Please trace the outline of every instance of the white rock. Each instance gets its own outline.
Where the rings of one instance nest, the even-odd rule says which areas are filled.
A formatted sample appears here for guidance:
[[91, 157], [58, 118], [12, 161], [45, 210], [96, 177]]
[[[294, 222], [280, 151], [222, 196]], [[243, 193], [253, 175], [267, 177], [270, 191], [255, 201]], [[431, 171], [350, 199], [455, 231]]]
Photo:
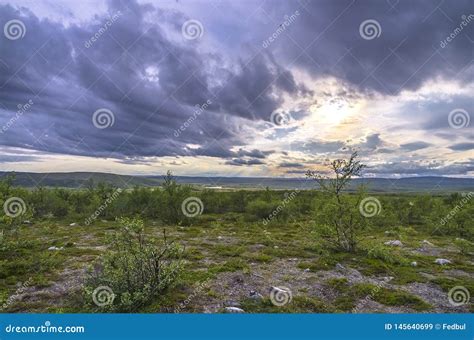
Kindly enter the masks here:
[[278, 249], [279, 247], [275, 245], [274, 248], [274, 249]]
[[250, 294], [250, 298], [257, 300], [260, 300], [264, 297], [261, 294], [256, 291], [252, 290], [251, 289], [249, 296]]
[[310, 272], [310, 268], [307, 268], [303, 270], [304, 273], [309, 272]]
[[402, 242], [399, 240], [392, 240], [388, 241], [384, 243], [385, 245], [394, 246], [401, 246], [399, 247], [403, 246]]
[[72, 227], [77, 226], [77, 223], [71, 223], [72, 224], [68, 225]]
[[337, 262], [335, 266], [336, 270], [343, 271], [346, 269], [344, 266], [339, 263], [338, 264]]
[[417, 265], [417, 263], [418, 262], [415, 261], [411, 262], [411, 266], [414, 267], [418, 266]]
[[439, 258], [434, 261], [437, 264], [441, 265], [450, 264], [451, 262], [450, 260], [446, 259]]
[[55, 251], [65, 249], [62, 247], [59, 248], [55, 246], [51, 246], [53, 247], [49, 247], [48, 250], [51, 251]]
[[423, 240], [422, 243], [429, 246], [434, 246], [432, 243], [427, 240]]
[[228, 313], [244, 313], [244, 310], [240, 308], [236, 307], [225, 307], [225, 311]]

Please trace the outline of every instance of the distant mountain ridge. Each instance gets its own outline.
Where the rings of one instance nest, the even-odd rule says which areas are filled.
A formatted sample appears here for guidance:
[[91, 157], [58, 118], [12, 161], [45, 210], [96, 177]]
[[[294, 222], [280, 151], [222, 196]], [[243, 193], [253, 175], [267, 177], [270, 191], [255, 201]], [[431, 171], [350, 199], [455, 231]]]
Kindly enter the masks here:
[[[163, 181], [163, 176], [137, 176], [95, 172], [45, 173], [15, 172], [15, 178], [14, 185], [30, 188], [39, 186], [50, 187], [77, 188], [84, 188], [93, 183], [104, 182], [118, 187], [129, 188], [135, 186], [144, 186], [149, 187], [160, 186]], [[474, 191], [474, 178], [432, 177], [412, 177], [396, 179], [378, 178], [364, 178], [354, 179], [351, 185], [351, 189], [355, 189], [360, 183], [367, 186], [368, 191], [375, 192], [459, 192]], [[234, 188], [263, 189], [267, 187], [274, 189], [312, 189], [318, 187], [314, 181], [304, 178], [233, 177], [176, 176], [178, 183], [210, 188]], [[0, 179], [4, 177], [14, 172], [0, 172]]]

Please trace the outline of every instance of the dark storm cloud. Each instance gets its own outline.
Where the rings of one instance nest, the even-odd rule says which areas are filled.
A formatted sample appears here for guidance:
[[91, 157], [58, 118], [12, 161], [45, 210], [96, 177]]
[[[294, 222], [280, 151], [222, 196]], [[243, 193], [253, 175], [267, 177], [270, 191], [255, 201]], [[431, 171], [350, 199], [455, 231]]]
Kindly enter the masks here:
[[432, 145], [432, 144], [426, 142], [418, 141], [419, 142], [414, 142], [402, 144], [399, 146], [403, 149], [407, 151], [414, 151], [426, 148]]
[[235, 158], [231, 160], [225, 162], [225, 164], [230, 165], [236, 166], [251, 165], [258, 165], [265, 164], [264, 162], [259, 159], [250, 159], [246, 160], [246, 159]]
[[[448, 3], [403, 0], [396, 2], [370, 0], [364, 1], [271, 1], [263, 4], [264, 14], [247, 18], [246, 24], [223, 4], [215, 15], [222, 15], [218, 22], [205, 22], [205, 39], [189, 41], [181, 37], [181, 25], [191, 17], [179, 10], [184, 4], [176, 5], [176, 9], [161, 9], [160, 3], [141, 5], [133, 1], [110, 0], [106, 16], [95, 15], [92, 22], [77, 21], [69, 26], [50, 20], [40, 19], [28, 9], [0, 4], [0, 23], [19, 18], [28, 30], [22, 39], [10, 40], [0, 33], [0, 126], [14, 122], [0, 137], [0, 145], [52, 153], [115, 158], [126, 164], [147, 164], [151, 158], [163, 156], [204, 156], [221, 158], [233, 165], [259, 165], [272, 151], [248, 148], [249, 136], [242, 132], [242, 124], [255, 125], [259, 120], [269, 121], [272, 112], [279, 109], [285, 97], [296, 99], [308, 96], [313, 103], [345, 101], [379, 93], [395, 94], [404, 89], [415, 89], [425, 81], [439, 75], [462, 82], [473, 82], [472, 45], [474, 23], [470, 23], [443, 49], [439, 45], [462, 21], [461, 16], [472, 13], [472, 2], [465, 0]], [[469, 129], [453, 130], [447, 118], [450, 111], [460, 107], [470, 112], [472, 97], [465, 95], [427, 101], [423, 106], [413, 102], [402, 109], [401, 126], [405, 129], [443, 130], [434, 132], [455, 143], [455, 138], [469, 138]], [[319, 78], [333, 76], [347, 81], [342, 90], [321, 89], [323, 98], [313, 98], [314, 92], [298, 82], [293, 73], [295, 69]], [[340, 153], [351, 143], [342, 141], [309, 140], [305, 143], [290, 143], [291, 150], [309, 153]], [[397, 151], [376, 132], [353, 145], [364, 152], [393, 153]], [[382, 29], [380, 37], [365, 41], [359, 34], [359, 24], [366, 19], [378, 20]], [[276, 31], [285, 15], [290, 15], [297, 10], [299, 14], [287, 29], [267, 48], [262, 48], [261, 42]], [[113, 112], [113, 125], [103, 129], [95, 128], [92, 114], [102, 107]], [[427, 147], [424, 142], [404, 143], [402, 149], [412, 151]], [[275, 140], [286, 134], [295, 127], [276, 129]], [[17, 118], [18, 107], [30, 101], [34, 103]], [[292, 113], [293, 120], [303, 119], [308, 113], [303, 110]], [[451, 150], [466, 148], [467, 142], [451, 146]], [[227, 48], [210, 49], [215, 41]], [[103, 31], [106, 22], [112, 23]], [[99, 35], [95, 42], [90, 38]]]
[[281, 168], [299, 168], [304, 167], [304, 164], [295, 162], [284, 162], [277, 165]]
[[456, 151], [463, 151], [474, 150], [474, 143], [460, 143], [456, 144], [449, 146], [449, 149]]
[[[120, 158], [183, 155], [200, 155], [225, 158], [246, 156], [265, 159], [265, 151], [259, 150], [232, 152], [231, 147], [245, 144], [234, 121], [227, 118], [233, 115], [254, 120], [269, 120], [271, 113], [282, 103], [278, 94], [287, 93], [296, 95], [306, 93], [305, 87], [297, 85], [291, 72], [279, 65], [268, 53], [258, 55], [249, 62], [242, 60], [237, 68], [227, 69], [222, 66], [222, 56], [204, 52], [197, 42], [190, 42], [181, 37], [181, 25], [189, 18], [175, 11], [170, 17], [169, 12], [133, 2], [109, 1], [108, 16], [96, 18], [93, 24], [75, 24], [68, 27], [46, 20], [41, 21], [27, 9], [16, 10], [11, 5], [0, 6], [0, 21], [5, 22], [13, 18], [21, 19], [27, 29], [27, 33], [22, 40], [9, 40], [2, 34], [0, 38], [0, 101], [4, 110], [0, 112], [0, 119], [5, 123], [14, 116], [17, 106], [31, 99], [35, 104], [17, 120], [13, 127], [0, 136], [0, 144], [56, 153]], [[104, 129], [97, 129], [93, 123], [93, 113], [102, 108], [112, 111], [114, 124]], [[144, 22], [145, 15], [153, 15], [162, 20], [163, 25], [172, 24], [179, 35], [179, 41], [169, 39], [162, 26]], [[90, 40], [107, 22], [111, 23], [94, 42]], [[209, 103], [203, 112], [196, 113], [196, 105], [200, 106]], [[196, 149], [188, 149], [187, 144], [202, 145]]]
[[392, 175], [416, 175], [427, 176], [434, 175], [432, 176], [449, 175], [467, 175], [474, 170], [474, 161], [472, 158], [470, 161], [462, 162], [456, 162], [452, 164], [447, 164], [444, 162], [438, 161], [434, 161], [430, 163], [417, 161], [406, 161], [375, 166], [369, 166], [364, 172], [381, 176]]
[[[401, 0], [395, 2], [374, 0], [361, 1], [343, 0], [341, 1], [307, 1], [298, 3], [287, 1], [279, 1], [283, 8], [279, 11], [273, 10], [274, 18], [280, 18], [297, 10], [301, 13], [286, 31], [269, 48], [280, 53], [289, 64], [297, 64], [316, 76], [327, 74], [336, 76], [358, 86], [362, 89], [373, 90], [384, 93], [395, 94], [404, 89], [414, 89], [420, 86], [422, 82], [437, 75], [442, 75], [451, 78], [455, 77], [463, 81], [471, 82], [474, 69], [468, 67], [472, 59], [472, 43], [474, 28], [472, 22], [462, 26], [463, 18], [473, 14], [472, 0], [445, 2]], [[379, 37], [370, 40], [364, 40], [359, 32], [361, 23], [369, 19], [376, 20], [381, 28]], [[461, 24], [462, 28], [453, 40], [444, 46], [441, 42], [458, 28]], [[275, 8], [275, 1], [267, 3], [269, 9]], [[276, 29], [269, 24], [267, 30]]]
[[40, 158], [35, 156], [27, 155], [0, 155], [0, 163], [6, 163], [25, 162], [29, 162], [39, 160]]

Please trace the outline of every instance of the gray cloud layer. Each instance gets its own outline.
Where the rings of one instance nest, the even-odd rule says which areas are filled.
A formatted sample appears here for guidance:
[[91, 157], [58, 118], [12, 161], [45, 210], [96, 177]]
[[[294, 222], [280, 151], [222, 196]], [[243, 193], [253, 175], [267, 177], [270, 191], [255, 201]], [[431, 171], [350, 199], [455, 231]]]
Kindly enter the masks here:
[[[159, 5], [139, 5], [136, 1], [108, 1], [108, 16], [96, 17], [94, 22], [66, 25], [40, 18], [26, 8], [19, 10], [9, 5], [0, 5], [0, 23], [19, 18], [25, 25], [28, 33], [20, 40], [10, 40], [0, 35], [0, 118], [3, 125], [14, 116], [19, 106], [31, 100], [35, 103], [6, 131], [0, 135], [0, 145], [63, 154], [118, 158], [125, 162], [151, 156], [208, 156], [222, 158], [230, 165], [261, 165], [272, 151], [235, 149], [246, 144], [238, 118], [247, 122], [268, 121], [272, 112], [280, 107], [283, 95], [298, 97], [313, 96], [312, 92], [296, 81], [291, 69], [297, 66], [316, 77], [333, 76], [340, 78], [369, 93], [373, 91], [388, 94], [418, 87], [424, 81], [438, 75], [463, 81], [472, 81], [473, 68], [466, 68], [472, 60], [472, 44], [466, 42], [467, 37], [473, 35], [474, 24], [469, 26], [446, 49], [440, 49], [439, 42], [447, 36], [472, 9], [472, 1], [462, 0], [443, 5], [439, 10], [432, 1], [400, 1], [393, 5], [383, 1], [354, 2], [349, 0], [302, 2], [276, 1], [265, 3], [263, 8], [270, 18], [264, 21], [256, 18], [245, 27], [252, 30], [252, 36], [244, 47], [215, 51], [200, 41], [188, 41], [181, 36], [181, 26], [189, 17], [178, 10], [159, 9]], [[297, 10], [299, 14], [285, 34], [266, 49], [262, 49], [261, 42], [276, 30], [285, 14], [289, 15]], [[377, 20], [382, 28], [381, 36], [373, 40], [363, 40], [358, 32], [360, 23], [369, 18]], [[106, 129], [97, 129], [92, 122], [93, 113], [100, 108], [112, 110], [115, 119], [114, 124]], [[340, 150], [344, 142], [321, 142], [294, 147], [305, 151], [330, 152]], [[385, 150], [379, 134], [368, 136], [365, 150]], [[116, 19], [89, 48], [84, 45], [115, 14]], [[429, 147], [429, 142], [415, 142], [402, 145], [403, 150], [413, 151]], [[473, 147], [469, 142], [451, 146], [451, 150], [466, 150]], [[210, 105], [197, 116], [195, 107], [209, 101]], [[220, 35], [204, 22], [208, 37]], [[196, 119], [184, 129], [179, 130], [193, 115]], [[231, 21], [237, 20], [232, 13], [223, 13]], [[229, 40], [243, 32], [230, 32]], [[10, 162], [12, 158], [4, 157], [2, 162]]]

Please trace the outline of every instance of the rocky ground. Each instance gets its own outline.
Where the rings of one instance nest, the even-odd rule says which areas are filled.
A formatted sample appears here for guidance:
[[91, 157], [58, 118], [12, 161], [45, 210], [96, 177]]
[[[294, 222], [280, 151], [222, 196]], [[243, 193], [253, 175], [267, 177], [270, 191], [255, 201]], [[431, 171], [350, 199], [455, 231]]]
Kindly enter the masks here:
[[[313, 239], [311, 221], [280, 225], [263, 226], [257, 223], [246, 223], [242, 221], [224, 221], [217, 217], [206, 219], [190, 227], [164, 226], [152, 221], [147, 224], [148, 233], [159, 236], [165, 227], [169, 236], [186, 246], [186, 272], [180, 284], [146, 307], [142, 312], [172, 312], [193, 313], [244, 312], [248, 313], [269, 312], [276, 313], [280, 312], [409, 313], [457, 313], [474, 312], [472, 298], [458, 304], [450, 302], [449, 291], [462, 286], [471, 296], [474, 292], [474, 272], [473, 253], [464, 253], [454, 245], [453, 238], [435, 236], [412, 227], [367, 232], [360, 241], [360, 250], [354, 254], [335, 252], [327, 248], [321, 240]], [[0, 282], [3, 310], [10, 312], [84, 312], [82, 288], [87, 269], [107, 248], [107, 236], [115, 231], [115, 222], [99, 221], [93, 226], [82, 226], [78, 223], [43, 222], [23, 227], [21, 231], [23, 246], [10, 252], [10, 259], [2, 259], [3, 275]]]

